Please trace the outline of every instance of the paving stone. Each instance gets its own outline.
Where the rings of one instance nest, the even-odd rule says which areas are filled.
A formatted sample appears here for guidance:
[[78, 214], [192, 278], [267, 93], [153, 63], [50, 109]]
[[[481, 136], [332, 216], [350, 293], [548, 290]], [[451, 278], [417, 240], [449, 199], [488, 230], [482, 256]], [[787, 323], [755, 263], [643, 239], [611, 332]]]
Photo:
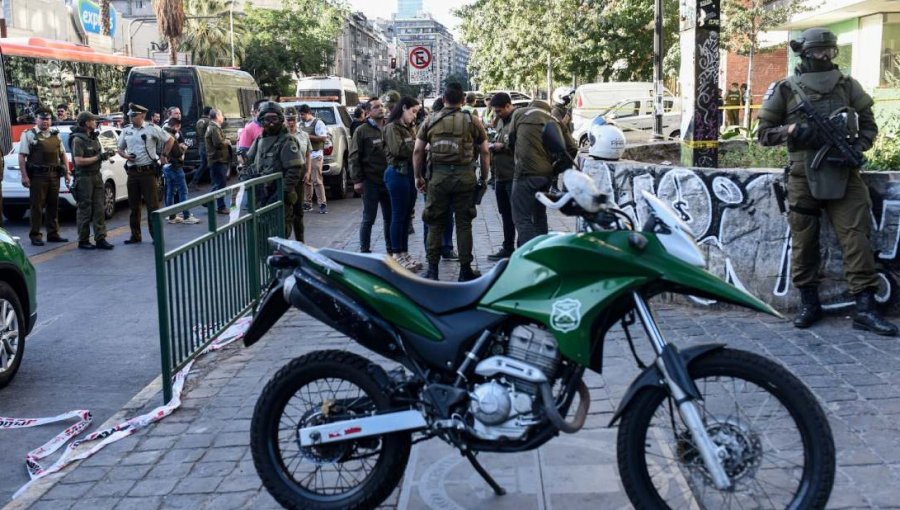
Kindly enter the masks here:
[[156, 478], [154, 479], [147, 479], [139, 481], [129, 492], [129, 496], [141, 497], [146, 496], [162, 496], [170, 493], [181, 479], [177, 478]]
[[242, 458], [250, 449], [246, 446], [243, 447], [238, 446], [234, 447], [227, 447], [213, 448], [209, 449], [202, 459], [203, 462], [228, 461], [236, 461]]
[[174, 489], [173, 494], [194, 494], [192, 493], [209, 494], [215, 492], [217, 487], [223, 482], [225, 476], [207, 476], [203, 477], [195, 476], [183, 479]]
[[124, 498], [117, 503], [116, 510], [155, 510], [161, 507], [160, 506], [162, 501], [162, 496], [151, 496], [147, 497], [130, 497]]
[[137, 483], [135, 480], [117, 479], [112, 479], [99, 482], [91, 489], [90, 496], [103, 498], [112, 497], [125, 497], [129, 492]]
[[91, 487], [95, 485], [95, 482], [82, 482], [70, 484], [64, 483], [59, 483], [54, 486], [44, 495], [43, 499], [52, 500], [65, 500], [79, 498], [86, 494]]

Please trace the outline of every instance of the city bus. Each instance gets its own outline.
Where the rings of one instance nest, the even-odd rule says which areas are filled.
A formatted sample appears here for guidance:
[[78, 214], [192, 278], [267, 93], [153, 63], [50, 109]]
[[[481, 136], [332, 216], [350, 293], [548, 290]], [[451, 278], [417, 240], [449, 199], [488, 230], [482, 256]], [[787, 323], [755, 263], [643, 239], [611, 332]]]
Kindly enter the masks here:
[[22, 132], [32, 127], [35, 119], [34, 114], [40, 108], [48, 108], [55, 114], [57, 105], [67, 105], [70, 121], [84, 110], [100, 115], [108, 115], [122, 110], [127, 72], [133, 67], [152, 65], [152, 60], [96, 52], [90, 47], [36, 37], [0, 39], [0, 138], [0, 149], [5, 155], [11, 150], [12, 144], [18, 142]]

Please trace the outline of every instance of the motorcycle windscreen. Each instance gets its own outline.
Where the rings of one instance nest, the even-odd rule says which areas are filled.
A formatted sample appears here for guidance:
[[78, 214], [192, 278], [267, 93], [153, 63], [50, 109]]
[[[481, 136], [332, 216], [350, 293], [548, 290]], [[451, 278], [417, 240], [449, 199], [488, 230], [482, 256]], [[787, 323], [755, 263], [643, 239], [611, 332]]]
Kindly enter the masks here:
[[287, 311], [290, 307], [290, 303], [285, 300], [283, 292], [283, 281], [270, 288], [266, 295], [263, 299], [252, 322], [244, 336], [244, 345], [249, 347], [262, 338], [271, 328]]

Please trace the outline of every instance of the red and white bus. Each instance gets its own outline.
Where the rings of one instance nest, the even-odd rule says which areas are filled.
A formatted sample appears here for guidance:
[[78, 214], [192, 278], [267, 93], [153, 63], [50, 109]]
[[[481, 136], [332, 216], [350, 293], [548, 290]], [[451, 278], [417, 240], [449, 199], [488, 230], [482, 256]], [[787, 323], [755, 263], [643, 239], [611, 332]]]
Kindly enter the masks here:
[[100, 115], [107, 115], [121, 111], [127, 75], [131, 67], [153, 65], [151, 60], [96, 52], [91, 48], [70, 43], [34, 37], [0, 39], [0, 149], [5, 155], [19, 139], [22, 132], [34, 125], [34, 112], [41, 107], [50, 109], [55, 115], [57, 106], [67, 104], [70, 119], [74, 120], [79, 112], [88, 111]]

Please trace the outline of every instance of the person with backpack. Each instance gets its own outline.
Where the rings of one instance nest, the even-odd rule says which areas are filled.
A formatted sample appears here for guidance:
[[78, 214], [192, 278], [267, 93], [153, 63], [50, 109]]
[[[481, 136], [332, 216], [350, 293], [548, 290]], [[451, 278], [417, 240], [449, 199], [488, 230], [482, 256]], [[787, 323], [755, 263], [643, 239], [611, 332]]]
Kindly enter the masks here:
[[[544, 147], [542, 134], [545, 125], [552, 122], [559, 126], [559, 121], [552, 116], [549, 104], [542, 101], [533, 101], [529, 106], [517, 109], [512, 114], [509, 121], [508, 135], [509, 145], [514, 155], [514, 173], [510, 200], [517, 236], [517, 246], [521, 246], [535, 237], [548, 233], [546, 208], [536, 200], [535, 193], [548, 191], [560, 168], [556, 163], [560, 159]], [[573, 157], [577, 154], [577, 142], [560, 126], [566, 145], [567, 152]]]
[[[435, 280], [439, 280], [438, 265], [441, 257], [442, 241], [447, 218], [452, 209], [455, 217], [460, 268], [459, 281], [467, 281], [477, 278], [481, 274], [472, 268], [473, 252], [472, 221], [476, 215], [476, 196], [479, 186], [484, 187], [490, 166], [490, 158], [487, 142], [487, 135], [482, 125], [469, 114], [461, 110], [464, 93], [459, 83], [448, 83], [443, 95], [444, 108], [425, 122], [417, 134], [413, 160], [417, 189], [426, 192], [425, 170], [426, 164], [426, 146], [432, 162], [431, 175], [427, 185], [427, 201], [422, 218], [428, 223], [427, 254], [428, 267], [426, 277]], [[480, 176], [476, 178], [472, 165], [476, 152], [480, 157]]]

